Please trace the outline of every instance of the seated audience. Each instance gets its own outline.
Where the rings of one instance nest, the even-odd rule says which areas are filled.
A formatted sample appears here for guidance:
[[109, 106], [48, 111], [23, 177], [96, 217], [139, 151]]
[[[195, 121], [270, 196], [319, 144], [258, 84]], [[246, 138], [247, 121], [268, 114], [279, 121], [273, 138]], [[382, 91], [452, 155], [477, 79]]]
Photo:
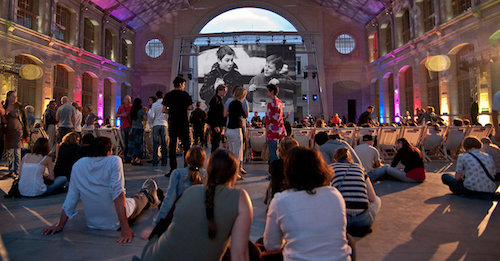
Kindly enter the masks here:
[[335, 113], [333, 117], [331, 119], [331, 121], [330, 121], [333, 126], [337, 126], [341, 125], [342, 121], [339, 116], [338, 113]]
[[226, 150], [217, 149], [210, 157], [208, 162], [206, 184], [193, 186], [186, 190], [176, 204], [172, 222], [167, 231], [159, 236], [153, 236], [143, 251], [141, 260], [145, 261], [152, 260], [162, 260], [168, 258], [168, 260], [220, 260], [230, 242], [230, 252], [231, 260], [248, 260], [249, 254], [248, 250], [249, 234], [252, 221], [253, 211], [250, 199], [245, 190], [234, 188], [239, 170], [239, 162], [235, 155]]
[[352, 158], [347, 148], [341, 148], [336, 151], [334, 157], [335, 161], [332, 165], [334, 169], [334, 176], [332, 180], [331, 185], [339, 190], [343, 197], [346, 204], [347, 226], [347, 230], [359, 228], [368, 230], [374, 221], [375, 217], [381, 206], [381, 200], [376, 194], [369, 177], [365, 173], [361, 165], [353, 162]]
[[493, 144], [489, 138], [482, 138], [481, 141], [483, 144], [483, 146], [481, 150], [486, 153], [492, 157], [495, 163], [495, 168], [497, 172], [496, 175], [497, 181], [500, 176], [498, 173], [500, 170], [500, 148], [495, 144]]
[[285, 178], [288, 189], [275, 195], [271, 202], [267, 216], [264, 237], [264, 244], [267, 251], [274, 251], [283, 248], [283, 254], [284, 260], [350, 260], [351, 248], [348, 244], [346, 229], [346, 213], [344, 200], [338, 190], [329, 185], [333, 172], [332, 168], [326, 164], [317, 150], [304, 147], [296, 147], [290, 151], [285, 160]]
[[[165, 198], [162, 203], [160, 210], [152, 222], [156, 225], [162, 219], [166, 218], [168, 214], [174, 205], [178, 198], [180, 198], [186, 189], [194, 185], [202, 184], [205, 177], [205, 171], [203, 168], [205, 164], [206, 154], [202, 147], [198, 146], [192, 146], [186, 154], [187, 167], [180, 169], [175, 169], [171, 175], [169, 184]], [[154, 227], [154, 225], [144, 230], [142, 234], [143, 239], [149, 238], [150, 234]]]
[[454, 177], [449, 174], [442, 174], [442, 182], [447, 185], [453, 193], [458, 195], [479, 196], [484, 196], [488, 198], [493, 195], [497, 188], [497, 186], [494, 181], [496, 172], [493, 158], [480, 150], [482, 146], [481, 142], [476, 137], [470, 136], [465, 138], [462, 144], [465, 152], [458, 157]]
[[299, 146], [298, 142], [292, 137], [286, 137], [281, 140], [278, 147], [280, 153], [280, 159], [272, 162], [269, 167], [269, 173], [271, 177], [271, 180], [269, 184], [264, 202], [268, 207], [271, 200], [276, 193], [283, 191], [286, 187], [284, 181], [285, 180], [284, 173], [284, 160], [289, 151], [295, 147]]
[[463, 120], [459, 118], [455, 118], [454, 120], [453, 118], [453, 126], [464, 126], [464, 120]]
[[362, 137], [362, 143], [354, 148], [354, 150], [358, 156], [365, 171], [369, 177], [377, 177], [382, 176], [386, 174], [386, 167], [382, 167], [382, 162], [379, 151], [373, 146], [374, 141], [373, 140], [373, 136], [368, 134]]
[[[44, 196], [54, 194], [65, 185], [67, 181], [66, 177], [55, 177], [53, 167], [52, 159], [49, 155], [50, 149], [48, 139], [44, 138], [38, 138], [36, 141], [30, 153], [26, 154], [22, 160], [20, 167], [19, 188], [19, 193], [23, 196], [33, 197], [42, 195]], [[44, 176], [46, 168], [48, 171], [48, 176]]]
[[62, 141], [58, 147], [56, 153], [57, 157], [56, 162], [54, 168], [54, 173], [56, 177], [62, 176], [66, 177], [69, 182], [72, 169], [74, 163], [80, 158], [78, 154], [80, 138], [79, 134], [75, 132], [70, 132], [63, 137]]
[[[396, 146], [397, 152], [392, 162], [390, 167], [386, 167], [386, 173], [384, 174], [381, 172], [376, 174], [372, 173], [371, 179], [375, 181], [385, 175], [390, 176], [400, 181], [407, 182], [422, 182], [425, 180], [426, 176], [423, 157], [419, 149], [413, 146], [404, 138], [401, 138], [396, 141]], [[397, 168], [396, 167], [400, 161], [405, 167], [403, 171]]]
[[[334, 162], [333, 157], [336, 150], [340, 148], [348, 148], [352, 156], [355, 163], [361, 163], [356, 153], [350, 145], [341, 138], [343, 137], [339, 134], [336, 134], [329, 136], [325, 132], [321, 132], [316, 135], [314, 139], [316, 143], [320, 146], [319, 149], [326, 163], [330, 164]], [[316, 136], [321, 135], [318, 137]]]
[[92, 229], [105, 230], [116, 230], [121, 229], [121, 234], [117, 242], [120, 243], [130, 243], [135, 235], [129, 225], [129, 220], [133, 220], [140, 215], [142, 211], [150, 207], [154, 207], [159, 204], [157, 193], [157, 185], [155, 181], [151, 179], [145, 181], [140, 192], [131, 198], [125, 198], [124, 176], [122, 160], [117, 156], [112, 155], [112, 144], [110, 139], [106, 137], [97, 137], [93, 142], [91, 146], [91, 156], [80, 159], [74, 165], [71, 175], [72, 178], [70, 183], [69, 188], [62, 210], [58, 224], [44, 229], [43, 234], [46, 235], [57, 233], [62, 231], [68, 219], [72, 218], [77, 214], [76, 207], [81, 199], [84, 210], [87, 226]]
[[95, 138], [93, 134], [88, 133], [84, 135], [81, 140], [81, 146], [77, 149], [78, 158], [86, 157], [90, 156], [90, 146]]

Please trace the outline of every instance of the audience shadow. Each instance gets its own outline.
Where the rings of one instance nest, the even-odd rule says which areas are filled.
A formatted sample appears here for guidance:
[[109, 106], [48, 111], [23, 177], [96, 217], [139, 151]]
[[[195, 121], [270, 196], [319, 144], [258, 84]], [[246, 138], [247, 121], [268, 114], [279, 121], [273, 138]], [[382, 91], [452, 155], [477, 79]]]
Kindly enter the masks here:
[[380, 197], [394, 193], [396, 193], [419, 185], [422, 183], [407, 183], [399, 181], [398, 181], [386, 179], [382, 180], [373, 182], [373, 186], [375, 190], [377, 195]]
[[[496, 245], [498, 241], [498, 231], [500, 231], [500, 221], [498, 217], [498, 210], [491, 208], [497, 204], [490, 201], [465, 198], [453, 195], [444, 195], [426, 200], [425, 203], [438, 205], [434, 211], [413, 231], [411, 240], [400, 245], [395, 248], [386, 256], [384, 260], [412, 260], [410, 253], [418, 253], [419, 260], [476, 260], [481, 259], [481, 253], [487, 259], [500, 254], [500, 250]], [[488, 215], [490, 209], [492, 213], [488, 223], [484, 221]], [[443, 256], [443, 254], [451, 252], [449, 248], [455, 248], [451, 255]], [[448, 250], [439, 252], [439, 248], [447, 248]], [[485, 249], [489, 249], [487, 253], [480, 251]], [[481, 232], [481, 226], [484, 227], [484, 233]]]

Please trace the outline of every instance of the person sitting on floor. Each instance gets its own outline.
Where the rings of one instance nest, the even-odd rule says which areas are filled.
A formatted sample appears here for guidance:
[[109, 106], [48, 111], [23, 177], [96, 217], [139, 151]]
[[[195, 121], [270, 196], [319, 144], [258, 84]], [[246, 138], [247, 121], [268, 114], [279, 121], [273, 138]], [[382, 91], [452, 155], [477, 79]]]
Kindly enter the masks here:
[[126, 198], [125, 194], [123, 165], [120, 157], [112, 155], [112, 144], [110, 139], [106, 137], [97, 137], [93, 142], [91, 146], [91, 156], [80, 159], [74, 165], [71, 175], [72, 178], [70, 183], [69, 188], [62, 210], [58, 224], [54, 226], [48, 227], [43, 230], [44, 235], [54, 234], [63, 231], [65, 225], [69, 218], [73, 218], [77, 214], [76, 207], [81, 199], [84, 209], [87, 225], [90, 229], [109, 230], [116, 230], [121, 228], [121, 234], [117, 242], [120, 243], [130, 243], [135, 235], [129, 225], [129, 220], [132, 220], [139, 216], [146, 208], [158, 206], [159, 202], [157, 195], [157, 185], [155, 181], [151, 179], [146, 180], [143, 184], [140, 192], [131, 198]]
[[269, 206], [264, 234], [264, 246], [267, 251], [275, 251], [283, 248], [283, 254], [284, 260], [351, 260], [352, 249], [348, 244], [346, 229], [346, 212], [344, 200], [338, 190], [328, 185], [333, 175], [333, 169], [325, 163], [319, 151], [304, 147], [296, 147], [291, 150], [285, 159], [285, 177], [288, 189], [275, 195]]
[[367, 134], [362, 137], [362, 143], [354, 148], [354, 150], [357, 154], [361, 161], [363, 167], [365, 171], [369, 177], [374, 176], [381, 176], [385, 174], [386, 168], [382, 166], [382, 162], [379, 151], [373, 146], [374, 141], [372, 135]]
[[[153, 225], [156, 225], [161, 219], [166, 218], [168, 214], [174, 205], [178, 198], [180, 198], [186, 189], [194, 185], [202, 184], [204, 180], [206, 171], [203, 168], [205, 164], [206, 154], [202, 147], [194, 145], [196, 146], [191, 147], [186, 154], [186, 159], [187, 165], [185, 168], [173, 170], [166, 194], [159, 211], [153, 221]], [[147, 239], [155, 226], [150, 227], [145, 229], [142, 233], [142, 237]]]
[[[369, 177], [374, 181], [379, 179], [383, 176], [390, 176], [400, 181], [407, 182], [423, 182], [426, 178], [426, 173], [424, 165], [424, 161], [421, 153], [419, 149], [413, 146], [404, 138], [399, 138], [396, 142], [396, 146], [397, 152], [390, 166], [382, 167], [386, 169], [385, 174], [382, 170], [378, 173], [374, 173]], [[401, 170], [396, 167], [400, 161], [405, 166], [404, 170]]]
[[81, 144], [77, 151], [77, 154], [79, 159], [81, 158], [90, 156], [90, 146], [95, 138], [93, 134], [89, 133], [86, 133], [81, 139]]
[[54, 173], [56, 177], [61, 176], [65, 176], [69, 182], [70, 176], [74, 163], [80, 158], [78, 154], [80, 138], [79, 134], [75, 132], [70, 132], [63, 137], [62, 141], [59, 145], [56, 150], [57, 159], [54, 168]]
[[348, 233], [350, 230], [363, 229], [361, 230], [369, 229], [374, 221], [376, 215], [380, 209], [381, 205], [381, 200], [376, 194], [369, 177], [365, 173], [363, 167], [359, 164], [353, 162], [352, 157], [347, 148], [340, 148], [335, 153], [334, 157], [335, 163], [331, 164], [334, 169], [334, 176], [332, 180], [331, 185], [339, 190], [343, 197], [346, 203], [347, 225]]
[[500, 148], [495, 144], [493, 144], [489, 138], [482, 138], [481, 141], [483, 144], [483, 146], [481, 150], [486, 153], [492, 157], [495, 163], [495, 168], [497, 172], [496, 175], [496, 180], [499, 180], [500, 176], [498, 173], [500, 170]]
[[[319, 149], [326, 163], [329, 164], [333, 163], [334, 161], [333, 157], [337, 149], [342, 148], [347, 148], [350, 152], [352, 156], [355, 163], [361, 163], [361, 162], [353, 148], [344, 140], [340, 134], [335, 134], [328, 136], [326, 132], [321, 132], [315, 135], [314, 141], [320, 146]], [[326, 136], [326, 142], [319, 144], [325, 140]], [[316, 138], [319, 134], [320, 136]]]
[[[26, 154], [22, 160], [20, 168], [19, 187], [19, 193], [23, 196], [31, 197], [51, 195], [55, 193], [65, 185], [67, 181], [66, 177], [54, 177], [54, 168], [52, 158], [48, 155], [50, 151], [49, 143], [48, 139], [42, 137], [42, 138], [37, 139], [30, 153]], [[46, 168], [48, 171], [48, 176], [44, 175]]]
[[476, 196], [480, 197], [491, 198], [496, 190], [497, 186], [494, 181], [496, 172], [493, 158], [480, 150], [482, 146], [481, 142], [476, 137], [470, 136], [464, 139], [462, 146], [466, 152], [462, 154], [458, 157], [454, 177], [448, 173], [442, 174], [442, 180], [443, 184], [448, 185], [450, 189], [454, 194], [461, 195]]
[[143, 250], [141, 261], [170, 259], [171, 260], [220, 260], [229, 245], [231, 260], [248, 260], [249, 254], [248, 248], [250, 228], [252, 223], [253, 211], [251, 200], [245, 190], [234, 188], [236, 183], [239, 169], [239, 160], [229, 150], [219, 149], [212, 153], [209, 159], [207, 168], [206, 185], [195, 185], [186, 190], [176, 204], [172, 221], [168, 229], [159, 236], [154, 234]]

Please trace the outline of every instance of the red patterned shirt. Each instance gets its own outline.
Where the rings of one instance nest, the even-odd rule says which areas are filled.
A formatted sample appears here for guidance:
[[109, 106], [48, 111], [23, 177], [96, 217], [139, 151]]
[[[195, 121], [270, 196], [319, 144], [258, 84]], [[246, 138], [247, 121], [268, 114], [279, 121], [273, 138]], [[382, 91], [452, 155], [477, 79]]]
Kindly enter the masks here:
[[283, 116], [283, 104], [281, 100], [276, 98], [267, 104], [267, 108], [265, 121], [266, 125], [266, 135], [268, 141], [276, 140], [280, 140], [286, 136], [285, 132]]

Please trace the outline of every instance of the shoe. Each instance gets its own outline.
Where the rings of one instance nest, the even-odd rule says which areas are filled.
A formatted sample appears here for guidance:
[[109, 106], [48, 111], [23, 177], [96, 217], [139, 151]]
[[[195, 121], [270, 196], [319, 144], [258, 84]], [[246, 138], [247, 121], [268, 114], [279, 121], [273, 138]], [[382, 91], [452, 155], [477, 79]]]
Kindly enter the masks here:
[[160, 201], [157, 194], [158, 187], [156, 182], [153, 179], [149, 178], [143, 184], [141, 190], [141, 192], [144, 192], [148, 198], [149, 204], [150, 202], [150, 207], [154, 207], [158, 205], [160, 202]]
[[133, 161], [131, 164], [132, 165], [141, 166], [144, 164], [140, 161]]
[[243, 174], [247, 174], [247, 171], [242, 168], [240, 168], [240, 173]]

